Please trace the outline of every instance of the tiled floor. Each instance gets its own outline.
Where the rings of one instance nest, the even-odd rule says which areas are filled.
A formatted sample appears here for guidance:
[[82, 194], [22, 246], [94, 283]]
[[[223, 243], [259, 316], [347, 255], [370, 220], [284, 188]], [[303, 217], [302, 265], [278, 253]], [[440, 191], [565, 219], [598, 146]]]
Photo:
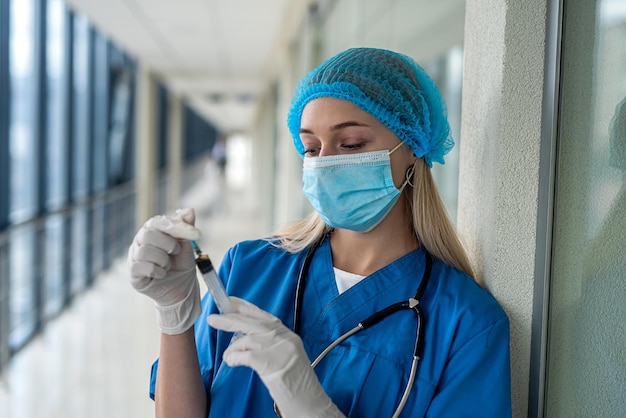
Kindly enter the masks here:
[[[0, 418], [91, 418], [130, 417], [134, 418], [153, 417], [153, 403], [147, 396], [150, 365], [158, 354], [158, 333], [156, 328], [152, 303], [148, 298], [133, 291], [128, 282], [125, 260], [118, 260], [112, 268], [98, 279], [93, 287], [75, 301], [71, 308], [49, 324], [45, 331], [14, 357], [7, 371], [0, 379]], [[214, 264], [218, 264], [227, 248], [241, 239], [260, 237], [269, 231], [260, 231], [255, 221], [254, 206], [245, 190], [228, 191], [220, 206], [216, 207], [207, 197], [215, 193], [217, 187], [204, 184], [196, 186], [183, 200], [183, 205], [196, 207], [199, 216], [196, 223], [205, 233], [199, 244], [212, 256]]]

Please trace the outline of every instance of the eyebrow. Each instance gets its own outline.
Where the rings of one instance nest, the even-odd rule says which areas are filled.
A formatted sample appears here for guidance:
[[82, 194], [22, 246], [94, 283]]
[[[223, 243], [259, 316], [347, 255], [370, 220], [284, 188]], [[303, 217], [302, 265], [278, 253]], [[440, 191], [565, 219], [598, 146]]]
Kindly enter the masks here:
[[[338, 124], [331, 127], [331, 130], [334, 131], [340, 130], [349, 127], [369, 127], [371, 126], [367, 124], [362, 122], [354, 121], [347, 121]], [[300, 131], [301, 134], [313, 134], [313, 132], [307, 129], [301, 128]]]

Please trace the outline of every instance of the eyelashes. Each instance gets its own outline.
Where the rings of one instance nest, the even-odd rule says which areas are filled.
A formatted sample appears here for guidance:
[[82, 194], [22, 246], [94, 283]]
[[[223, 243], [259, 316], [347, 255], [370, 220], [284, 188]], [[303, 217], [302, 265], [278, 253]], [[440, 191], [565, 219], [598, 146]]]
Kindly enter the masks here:
[[[359, 150], [366, 146], [366, 142], [360, 142], [356, 143], [352, 143], [340, 144], [338, 147], [338, 153], [347, 152], [351, 152]], [[319, 155], [321, 148], [320, 146], [305, 146], [305, 150], [301, 155], [305, 157], [307, 156], [310, 157]]]

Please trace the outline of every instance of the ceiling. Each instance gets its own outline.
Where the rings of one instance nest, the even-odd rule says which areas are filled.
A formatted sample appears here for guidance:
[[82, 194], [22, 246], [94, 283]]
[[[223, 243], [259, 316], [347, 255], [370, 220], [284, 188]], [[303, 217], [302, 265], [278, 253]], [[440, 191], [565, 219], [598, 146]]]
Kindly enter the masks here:
[[256, 104], [256, 98], [266, 84], [265, 80], [271, 75], [308, 8], [312, 0], [110, 0], [104, 1], [82, 0], [65, 0], [71, 9], [86, 16], [95, 27], [144, 66], [148, 68], [173, 92], [183, 95], [192, 106], [224, 132], [240, 131], [249, 128]]

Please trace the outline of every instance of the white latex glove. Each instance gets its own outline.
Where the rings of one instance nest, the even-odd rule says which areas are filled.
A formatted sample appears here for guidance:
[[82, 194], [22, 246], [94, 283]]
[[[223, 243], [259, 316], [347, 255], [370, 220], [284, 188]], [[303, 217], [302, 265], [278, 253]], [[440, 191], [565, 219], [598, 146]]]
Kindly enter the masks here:
[[336, 418], [344, 416], [324, 391], [312, 368], [299, 336], [284, 326], [278, 318], [250, 303], [235, 297], [230, 297], [238, 313], [233, 314], [209, 315], [207, 321], [214, 328], [232, 332], [238, 332], [238, 336], [224, 352], [223, 359], [230, 366], [249, 366], [259, 375], [284, 418], [297, 417]]
[[182, 209], [175, 217], [160, 215], [149, 219], [137, 233], [129, 249], [127, 261], [131, 275], [131, 285], [139, 292], [154, 300], [157, 314], [157, 324], [163, 333], [173, 335], [182, 333], [190, 328], [201, 313], [200, 294], [193, 249], [189, 240], [198, 239], [201, 235], [199, 230], [193, 226], [195, 219], [195, 212], [191, 209]]

